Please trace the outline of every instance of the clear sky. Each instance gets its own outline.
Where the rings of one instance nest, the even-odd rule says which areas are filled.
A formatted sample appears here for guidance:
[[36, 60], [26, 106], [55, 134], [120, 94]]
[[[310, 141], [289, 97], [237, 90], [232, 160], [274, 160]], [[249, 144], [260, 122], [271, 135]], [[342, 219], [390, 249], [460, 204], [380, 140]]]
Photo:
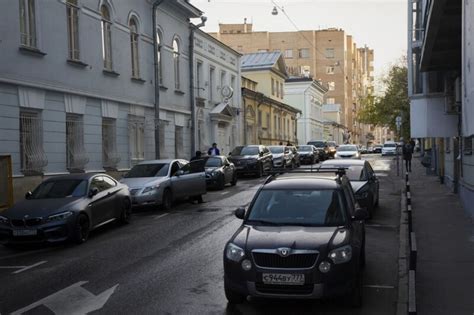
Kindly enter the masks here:
[[[277, 5], [284, 8], [287, 14], [300, 30], [307, 30], [334, 27], [344, 29], [348, 34], [352, 35], [358, 46], [366, 45], [375, 50], [375, 73], [377, 78], [388, 69], [389, 65], [397, 61], [402, 55], [406, 55], [407, 45], [407, 0], [274, 0]], [[292, 31], [296, 30], [290, 21], [281, 12], [275, 16], [271, 14], [274, 5], [271, 0], [191, 0], [192, 4], [202, 10], [208, 19], [204, 30], [210, 32], [218, 31], [218, 23], [243, 23], [245, 17], [251, 23], [256, 31]]]

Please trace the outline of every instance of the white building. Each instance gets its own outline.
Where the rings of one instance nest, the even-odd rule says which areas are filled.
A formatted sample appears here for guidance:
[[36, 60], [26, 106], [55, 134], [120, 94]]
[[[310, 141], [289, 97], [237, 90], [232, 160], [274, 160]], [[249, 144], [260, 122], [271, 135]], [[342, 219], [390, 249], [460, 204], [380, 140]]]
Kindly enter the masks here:
[[324, 135], [322, 139], [329, 141], [334, 141], [338, 144], [344, 144], [344, 139], [345, 127], [341, 123], [341, 117], [342, 113], [340, 104], [324, 104], [322, 109], [323, 113], [324, 123]]
[[290, 78], [285, 81], [284, 96], [284, 102], [301, 111], [301, 115], [298, 119], [297, 128], [297, 133], [298, 143], [303, 144], [307, 143], [309, 141], [323, 139], [324, 130], [322, 104], [323, 104], [324, 96], [328, 89], [318, 82], [311, 78], [300, 77], [296, 78]]

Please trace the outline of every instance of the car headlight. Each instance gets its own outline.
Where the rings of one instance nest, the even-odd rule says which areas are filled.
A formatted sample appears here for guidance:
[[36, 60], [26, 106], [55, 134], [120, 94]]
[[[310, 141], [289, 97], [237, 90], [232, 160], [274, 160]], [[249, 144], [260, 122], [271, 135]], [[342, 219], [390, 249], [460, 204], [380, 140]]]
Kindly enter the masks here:
[[226, 255], [227, 259], [228, 259], [235, 262], [239, 262], [245, 255], [244, 250], [241, 248], [232, 243], [229, 243], [226, 249]]
[[154, 190], [158, 189], [161, 186], [158, 184], [156, 185], [145, 187], [145, 188], [142, 192], [142, 194], [147, 193]]
[[329, 253], [328, 257], [332, 260], [334, 264], [340, 264], [345, 263], [351, 260], [352, 256], [352, 249], [351, 245], [347, 245], [333, 250]]
[[49, 216], [47, 217], [46, 221], [50, 222], [55, 221], [60, 221], [65, 219], [71, 216], [74, 213], [71, 211], [67, 211], [63, 212]]
[[3, 216], [0, 216], [0, 224], [7, 224], [9, 223], [9, 219]]
[[216, 177], [220, 175], [222, 173], [218, 170], [215, 170], [211, 172], [211, 176]]

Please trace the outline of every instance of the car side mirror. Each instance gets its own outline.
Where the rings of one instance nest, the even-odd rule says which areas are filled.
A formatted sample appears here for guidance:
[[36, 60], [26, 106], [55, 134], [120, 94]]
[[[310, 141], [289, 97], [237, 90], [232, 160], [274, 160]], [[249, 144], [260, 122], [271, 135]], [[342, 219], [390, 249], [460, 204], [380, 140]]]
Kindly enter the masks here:
[[89, 198], [91, 198], [98, 194], [99, 192], [98, 188], [94, 188], [90, 189], [88, 194]]
[[245, 213], [245, 208], [238, 208], [237, 210], [236, 208], [234, 215], [235, 213], [235, 216], [239, 219], [244, 219]]
[[179, 176], [177, 177], [184, 175], [184, 171], [182, 170], [178, 170], [175, 174], [175, 176]]
[[30, 191], [26, 192], [25, 197], [25, 199], [30, 199], [32, 197], [32, 193], [33, 192]]
[[367, 210], [367, 208], [358, 208], [357, 210], [356, 208], [355, 214], [352, 218], [353, 221], [361, 221], [365, 220], [369, 218], [369, 214]]

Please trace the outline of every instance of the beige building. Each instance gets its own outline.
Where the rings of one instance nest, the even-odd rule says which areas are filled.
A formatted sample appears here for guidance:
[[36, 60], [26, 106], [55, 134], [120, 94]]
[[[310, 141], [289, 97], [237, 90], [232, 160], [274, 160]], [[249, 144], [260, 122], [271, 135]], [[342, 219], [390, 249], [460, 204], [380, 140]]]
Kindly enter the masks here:
[[241, 53], [265, 52], [278, 51], [283, 55], [289, 76], [306, 77], [311, 77], [321, 82], [328, 87], [325, 104], [340, 104], [341, 110], [341, 124], [346, 126], [351, 135], [351, 142], [360, 141], [361, 128], [354, 121], [357, 113], [360, 96], [359, 90], [373, 89], [373, 73], [366, 77], [372, 77], [372, 83], [370, 87], [370, 80], [361, 81], [361, 77], [366, 76], [359, 73], [361, 68], [371, 65], [373, 70], [373, 50], [366, 48], [368, 53], [365, 60], [351, 37], [344, 30], [332, 28], [332, 29], [291, 32], [279, 32], [253, 31], [253, 25], [245, 22], [241, 24], [220, 24], [219, 32], [210, 34]]

